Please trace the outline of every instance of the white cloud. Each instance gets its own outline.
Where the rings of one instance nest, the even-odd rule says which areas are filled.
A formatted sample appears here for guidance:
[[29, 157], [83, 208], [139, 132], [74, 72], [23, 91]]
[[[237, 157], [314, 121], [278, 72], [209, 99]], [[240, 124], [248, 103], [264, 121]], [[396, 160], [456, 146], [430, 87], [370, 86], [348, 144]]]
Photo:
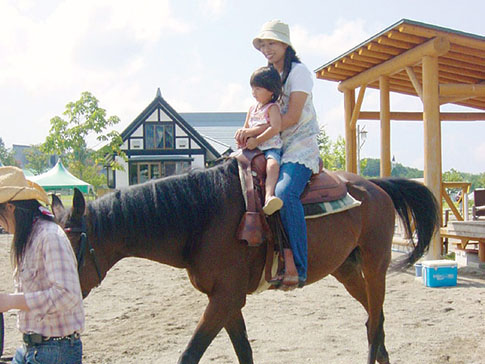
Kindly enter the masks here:
[[318, 117], [320, 126], [323, 126], [327, 134], [332, 140], [336, 140], [339, 135], [344, 136], [345, 134], [344, 119], [344, 111], [343, 102], [341, 102], [331, 108], [326, 109], [322, 110], [317, 110]]
[[485, 143], [482, 142], [476, 147], [474, 151], [472, 151], [471, 155], [473, 155], [475, 159], [476, 164], [482, 166], [484, 166], [485, 164]]
[[136, 39], [155, 41], [163, 35], [167, 33], [186, 33], [191, 30], [191, 26], [187, 23], [176, 18], [171, 9], [170, 1], [166, 0], [150, 0], [128, 1], [120, 1], [108, 0], [100, 1], [98, 0], [93, 2], [96, 8], [102, 7], [106, 7], [108, 11], [106, 22], [107, 29], [111, 29], [118, 30], [123, 29], [131, 31]]
[[[68, 87], [74, 84], [86, 84], [91, 81], [96, 85], [108, 85], [116, 81], [121, 75], [128, 76], [139, 70], [143, 64], [142, 51], [149, 45], [169, 34], [190, 32], [191, 28], [189, 24], [176, 18], [171, 10], [169, 1], [145, 0], [136, 2], [107, 0], [78, 2], [74, 0], [66, 0], [58, 5], [49, 15], [42, 19], [23, 14], [11, 5], [3, 3], [0, 7], [0, 84], [23, 85], [32, 93], [42, 94], [58, 87]], [[109, 66], [103, 67], [103, 58], [111, 57], [117, 62], [110, 62]]]
[[249, 91], [248, 87], [244, 87], [240, 84], [236, 83], [228, 83], [224, 88], [220, 90], [220, 101], [216, 109], [219, 111], [244, 111], [248, 110], [250, 105], [255, 102], [252, 98]]
[[297, 24], [291, 26], [291, 37], [293, 45], [298, 52], [325, 59], [331, 59], [354, 47], [360, 43], [365, 39], [369, 37], [368, 33], [364, 29], [366, 24], [364, 20], [358, 19], [349, 21], [344, 19], [339, 19], [334, 28], [330, 34], [311, 34], [306, 27]]
[[219, 17], [221, 16], [224, 11], [226, 7], [226, 0], [206, 0], [200, 2], [200, 7], [201, 7], [204, 14], [204, 15], [218, 18]]

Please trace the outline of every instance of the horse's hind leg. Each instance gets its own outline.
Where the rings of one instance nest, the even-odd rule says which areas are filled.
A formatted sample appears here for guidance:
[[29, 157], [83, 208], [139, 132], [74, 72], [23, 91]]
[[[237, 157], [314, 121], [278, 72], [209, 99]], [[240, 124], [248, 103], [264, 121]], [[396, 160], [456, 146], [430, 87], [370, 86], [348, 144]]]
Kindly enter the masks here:
[[[366, 285], [362, 272], [362, 268], [355, 255], [352, 255], [332, 274], [337, 280], [343, 284], [352, 297], [362, 304], [362, 305], [369, 314], [369, 310]], [[389, 356], [385, 346], [385, 337], [383, 325], [384, 321], [384, 316], [382, 308], [377, 332], [374, 343], [377, 349], [377, 362], [381, 364], [389, 364]], [[367, 323], [367, 331], [369, 336], [369, 323]], [[371, 344], [370, 336], [368, 338]]]
[[243, 316], [241, 311], [238, 311], [234, 317], [224, 326], [230, 338], [240, 363], [253, 364], [253, 359], [252, 350], [248, 338], [245, 324]]

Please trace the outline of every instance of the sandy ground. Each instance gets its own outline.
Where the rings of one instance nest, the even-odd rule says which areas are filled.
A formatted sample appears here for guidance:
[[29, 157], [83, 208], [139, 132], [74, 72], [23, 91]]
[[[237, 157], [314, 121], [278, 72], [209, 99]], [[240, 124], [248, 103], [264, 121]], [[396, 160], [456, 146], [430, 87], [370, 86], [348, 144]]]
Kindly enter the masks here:
[[[86, 329], [83, 335], [85, 363], [175, 363], [187, 343], [208, 300], [191, 286], [184, 271], [144, 260], [131, 258], [120, 262], [111, 270], [101, 286], [94, 290], [85, 301], [86, 316]], [[248, 298], [244, 313], [256, 364], [330, 363], [334, 364], [365, 363], [367, 354], [365, 327], [366, 315], [363, 309], [332, 276], [294, 292], [265, 292]], [[457, 287], [435, 288], [424, 287], [414, 276], [414, 270], [388, 275], [386, 299], [384, 309], [386, 317], [386, 342], [392, 363], [473, 364], [485, 363], [485, 271], [465, 267], [459, 269]], [[221, 331], [202, 358], [201, 363], [238, 363], [227, 333]], [[5, 348], [2, 362], [7, 362], [22, 341], [16, 326], [14, 313], [5, 313]], [[0, 235], [0, 289], [5, 292], [11, 291], [12, 284], [9, 260], [9, 237]]]

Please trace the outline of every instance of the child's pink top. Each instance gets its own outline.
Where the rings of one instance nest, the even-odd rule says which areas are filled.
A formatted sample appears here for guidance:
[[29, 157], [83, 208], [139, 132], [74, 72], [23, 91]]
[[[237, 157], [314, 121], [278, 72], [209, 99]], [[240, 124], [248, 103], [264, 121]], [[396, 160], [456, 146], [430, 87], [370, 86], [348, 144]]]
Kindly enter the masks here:
[[[252, 106], [249, 111], [249, 116], [248, 125], [250, 128], [266, 124], [270, 124], [269, 117], [269, 109], [272, 105], [276, 105], [279, 111], [279, 105], [275, 103], [269, 103], [258, 109], [258, 104]], [[282, 148], [282, 141], [279, 133], [274, 136], [268, 140], [259, 145], [258, 148], [261, 150], [265, 150], [275, 148]]]

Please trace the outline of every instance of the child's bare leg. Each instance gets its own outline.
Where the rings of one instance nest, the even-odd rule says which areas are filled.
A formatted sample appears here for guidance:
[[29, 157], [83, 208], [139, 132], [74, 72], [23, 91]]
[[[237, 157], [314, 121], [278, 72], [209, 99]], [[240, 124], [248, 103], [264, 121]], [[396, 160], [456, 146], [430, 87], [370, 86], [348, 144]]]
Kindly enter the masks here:
[[270, 157], [267, 161], [266, 170], [266, 177], [265, 188], [266, 192], [265, 197], [266, 202], [269, 198], [269, 197], [274, 196], [275, 188], [277, 182], [279, 177], [279, 166], [278, 162], [274, 159]]
[[274, 196], [275, 188], [279, 175], [279, 165], [277, 161], [270, 157], [267, 161], [266, 173], [267, 172], [265, 187], [266, 191], [265, 196], [265, 203], [263, 207], [263, 212], [267, 215], [271, 215], [275, 212], [279, 210], [283, 205], [283, 201], [277, 197]]

